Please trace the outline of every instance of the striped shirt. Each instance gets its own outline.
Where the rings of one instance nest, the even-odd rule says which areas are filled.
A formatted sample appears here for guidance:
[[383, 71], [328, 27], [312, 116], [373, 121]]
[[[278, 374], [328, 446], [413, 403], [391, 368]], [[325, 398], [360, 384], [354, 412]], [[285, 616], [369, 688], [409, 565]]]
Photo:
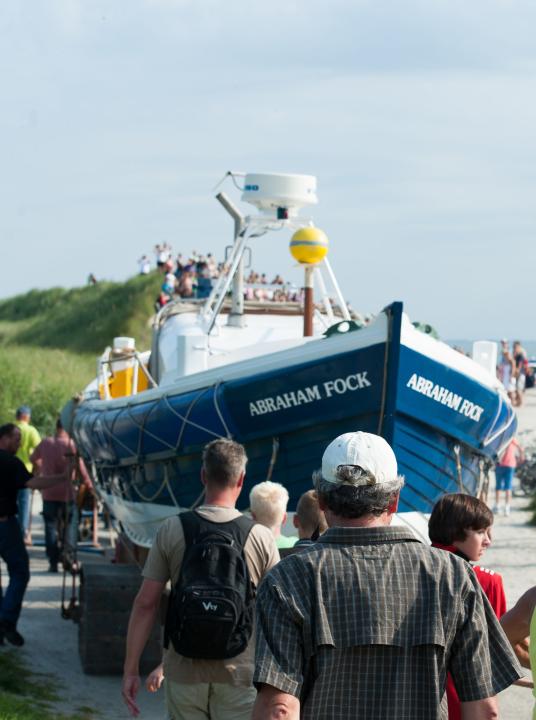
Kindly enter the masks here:
[[302, 718], [308, 720], [344, 720], [348, 718], [415, 720], [447, 720], [445, 689], [447, 670], [452, 673], [461, 701], [471, 701], [491, 697], [519, 678], [522, 674], [504, 634], [469, 565], [459, 557], [420, 544], [409, 530], [397, 527], [351, 528], [339, 527], [329, 529], [316, 544], [282, 560], [268, 574], [259, 588], [257, 599], [257, 634], [255, 684], [267, 684], [301, 699]]

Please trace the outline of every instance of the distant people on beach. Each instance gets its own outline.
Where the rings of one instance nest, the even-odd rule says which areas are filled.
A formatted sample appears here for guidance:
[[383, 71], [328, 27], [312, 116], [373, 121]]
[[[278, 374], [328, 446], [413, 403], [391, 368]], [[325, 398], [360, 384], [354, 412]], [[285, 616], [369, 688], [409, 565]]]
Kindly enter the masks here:
[[525, 385], [526, 389], [532, 389], [535, 385], [535, 381], [534, 370], [530, 363], [528, 361], [525, 372]]
[[521, 406], [523, 402], [523, 397], [526, 385], [526, 376], [528, 365], [528, 356], [520, 341], [514, 341], [513, 350], [515, 385], [515, 403], [517, 406]]
[[154, 245], [154, 249], [156, 264], [159, 269], [162, 269], [171, 258], [172, 256], [172, 247], [165, 242]]
[[158, 313], [171, 299], [169, 295], [162, 291], [159, 294], [155, 303], [155, 312]]
[[[514, 437], [499, 457], [495, 467], [496, 488], [495, 497], [495, 504], [493, 510], [495, 514], [501, 511], [508, 517], [511, 511], [511, 502], [513, 483], [516, 468], [524, 461], [525, 457], [523, 449], [517, 440]], [[505, 495], [505, 505], [501, 506], [500, 496], [503, 491]]]
[[[21, 438], [19, 446], [16, 453], [17, 457], [23, 462], [27, 470], [31, 473], [33, 469], [31, 458], [31, 454], [41, 441], [40, 435], [38, 431], [34, 426], [30, 424], [31, 418], [31, 408], [27, 405], [22, 405], [16, 410], [15, 423], [19, 429], [21, 434]], [[23, 534], [25, 545], [31, 545], [32, 541], [31, 534], [32, 498], [32, 491], [28, 486], [19, 490], [17, 499], [18, 509], [18, 518]]]
[[182, 298], [190, 298], [194, 296], [194, 271], [184, 269], [182, 272], [178, 282], [178, 289], [177, 287], [178, 295]]
[[174, 274], [170, 272], [166, 273], [164, 281], [162, 285], [162, 291], [166, 293], [167, 295], [172, 296], [175, 292], [177, 282], [176, 278]]
[[[491, 529], [493, 522], [493, 514], [484, 502], [468, 494], [457, 493], [444, 495], [433, 508], [429, 521], [429, 535], [433, 547], [453, 553], [472, 563], [478, 562], [492, 542]], [[506, 598], [502, 578], [498, 573], [478, 565], [473, 565], [474, 572], [499, 620], [506, 610]], [[449, 720], [461, 720], [461, 703], [452, 677], [449, 673], [447, 680], [447, 696], [449, 715]]]
[[282, 559], [259, 585], [256, 602], [257, 636], [254, 682], [258, 690], [252, 720], [277, 718], [337, 720], [403, 718], [409, 720], [438, 720], [445, 717], [445, 676], [450, 671], [461, 701], [463, 719], [498, 718], [495, 695], [522, 677], [519, 665], [489, 603], [484, 603], [475, 573], [464, 559], [419, 543], [410, 529], [391, 525], [403, 483], [393, 451], [382, 437], [357, 431], [339, 436], [324, 450], [321, 469], [314, 477], [320, 508], [324, 511], [329, 529], [311, 546]]
[[[531, 369], [529, 365], [527, 353], [519, 340], [514, 341], [511, 351], [507, 339], [502, 339], [501, 343], [500, 356], [497, 368], [497, 376], [501, 381], [511, 400], [513, 405], [518, 406], [522, 406], [524, 394], [527, 385], [533, 386], [533, 378]], [[526, 381], [530, 378], [529, 382]]]
[[513, 357], [507, 345], [505, 346], [502, 340], [501, 347], [501, 354], [497, 369], [497, 375], [509, 397], [513, 404], [515, 401], [516, 384], [515, 377], [515, 365]]
[[282, 527], [287, 521], [287, 507], [289, 496], [287, 489], [282, 484], [269, 481], [265, 481], [256, 485], [251, 489], [249, 497], [250, 511], [254, 520], [269, 528], [275, 539], [278, 549], [293, 547], [298, 540], [298, 536], [286, 536], [282, 534]]
[[145, 254], [140, 257], [138, 261], [139, 271], [139, 275], [148, 275], [151, 271], [151, 262], [148, 256]]

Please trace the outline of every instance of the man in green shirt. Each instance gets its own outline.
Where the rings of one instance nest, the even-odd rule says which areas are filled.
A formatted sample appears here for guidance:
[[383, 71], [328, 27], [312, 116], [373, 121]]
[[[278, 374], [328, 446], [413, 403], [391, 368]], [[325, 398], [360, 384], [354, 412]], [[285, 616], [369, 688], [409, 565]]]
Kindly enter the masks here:
[[[41, 441], [40, 435], [36, 428], [30, 424], [31, 416], [31, 408], [25, 404], [17, 408], [15, 425], [20, 429], [21, 435], [21, 443], [16, 455], [24, 464], [28, 472], [32, 473], [32, 464], [29, 457]], [[31, 513], [31, 500], [32, 492], [30, 488], [24, 488], [19, 490], [17, 499], [18, 513], [18, 518], [23, 534], [25, 544], [30, 545], [31, 543], [30, 521]]]

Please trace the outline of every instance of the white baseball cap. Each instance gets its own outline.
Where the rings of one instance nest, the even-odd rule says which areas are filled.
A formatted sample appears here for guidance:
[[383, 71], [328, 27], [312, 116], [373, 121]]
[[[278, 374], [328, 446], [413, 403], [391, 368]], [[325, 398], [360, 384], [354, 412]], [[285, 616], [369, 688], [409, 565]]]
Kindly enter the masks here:
[[322, 477], [325, 481], [335, 484], [341, 484], [336, 474], [340, 466], [357, 466], [363, 469], [375, 482], [365, 479], [355, 485], [382, 484], [395, 480], [398, 476], [397, 462], [393, 451], [389, 444], [380, 436], [373, 434], [359, 431], [346, 433], [338, 437], [330, 443], [323, 454], [322, 463]]

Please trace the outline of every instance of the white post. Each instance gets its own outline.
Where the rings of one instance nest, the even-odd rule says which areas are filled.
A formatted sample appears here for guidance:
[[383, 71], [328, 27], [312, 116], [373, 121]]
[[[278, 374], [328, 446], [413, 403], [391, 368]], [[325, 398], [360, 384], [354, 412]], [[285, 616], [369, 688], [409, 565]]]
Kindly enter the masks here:
[[139, 360], [135, 354], [134, 359], [134, 366], [133, 371], [132, 384], [131, 395], [136, 395], [137, 393], [138, 378]]
[[343, 315], [344, 320], [352, 320], [349, 312], [345, 301], [337, 281], [327, 257], [325, 257], [323, 261], [335, 291], [336, 296]]
[[315, 273], [318, 280], [319, 287], [322, 300], [323, 301], [327, 317], [330, 325], [334, 323], [335, 320], [331, 304], [320, 268], [317, 266], [315, 266]]

